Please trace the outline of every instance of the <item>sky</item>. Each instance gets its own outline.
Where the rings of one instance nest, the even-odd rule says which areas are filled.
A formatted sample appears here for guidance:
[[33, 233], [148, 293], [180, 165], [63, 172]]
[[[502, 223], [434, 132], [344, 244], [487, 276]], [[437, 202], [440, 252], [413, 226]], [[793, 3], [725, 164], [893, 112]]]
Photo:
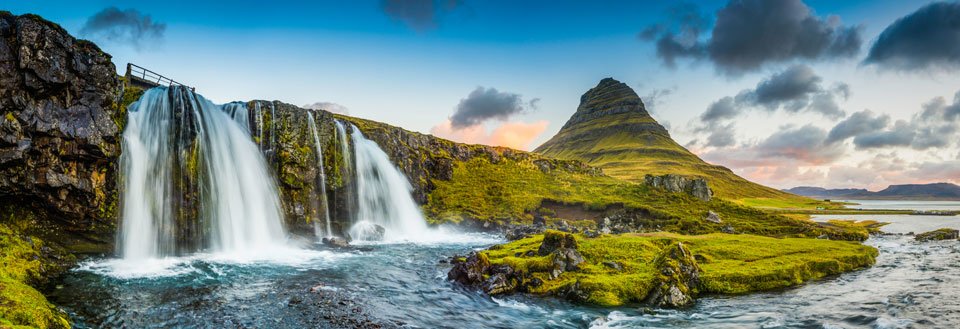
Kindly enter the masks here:
[[500, 1], [454, 0], [265, 2], [239, 0], [230, 4], [196, 1], [123, 2], [119, 1], [13, 1], [0, 6], [16, 14], [34, 13], [58, 23], [77, 37], [92, 40], [113, 56], [119, 71], [130, 61], [197, 88], [197, 92], [217, 102], [264, 99], [341, 112], [463, 142], [499, 145], [531, 150], [554, 135], [574, 112], [582, 94], [608, 76], [634, 87], [654, 117], [668, 128], [674, 139], [709, 162], [726, 166], [747, 178], [779, 189], [802, 185], [880, 189], [892, 184], [943, 182], [960, 183], [960, 28], [960, 4], [953, 2], [882, 0], [875, 1], [769, 0], [699, 1]]

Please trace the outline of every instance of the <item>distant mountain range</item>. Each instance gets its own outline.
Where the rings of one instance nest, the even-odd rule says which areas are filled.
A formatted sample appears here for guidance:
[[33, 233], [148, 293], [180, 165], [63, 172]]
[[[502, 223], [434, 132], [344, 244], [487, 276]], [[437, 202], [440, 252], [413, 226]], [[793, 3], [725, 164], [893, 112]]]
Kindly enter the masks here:
[[789, 193], [816, 198], [855, 199], [876, 199], [899, 200], [960, 200], [960, 186], [949, 183], [934, 183], [930, 184], [914, 184], [892, 185], [880, 191], [874, 192], [863, 189], [828, 189], [817, 187], [802, 186], [784, 190]]

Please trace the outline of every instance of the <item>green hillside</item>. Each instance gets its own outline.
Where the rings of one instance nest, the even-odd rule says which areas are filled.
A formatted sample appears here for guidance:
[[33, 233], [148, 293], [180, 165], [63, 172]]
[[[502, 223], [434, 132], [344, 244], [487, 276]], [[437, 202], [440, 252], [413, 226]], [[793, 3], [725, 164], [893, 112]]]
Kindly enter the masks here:
[[553, 158], [579, 160], [600, 168], [608, 175], [626, 180], [638, 182], [642, 181], [645, 175], [679, 174], [684, 176], [705, 178], [717, 196], [730, 200], [759, 199], [776, 199], [790, 204], [804, 205], [815, 201], [754, 183], [738, 176], [725, 167], [709, 164], [674, 141], [666, 129], [648, 114], [641, 100], [629, 86], [611, 78], [606, 78], [582, 96], [577, 111], [555, 136], [534, 151]]

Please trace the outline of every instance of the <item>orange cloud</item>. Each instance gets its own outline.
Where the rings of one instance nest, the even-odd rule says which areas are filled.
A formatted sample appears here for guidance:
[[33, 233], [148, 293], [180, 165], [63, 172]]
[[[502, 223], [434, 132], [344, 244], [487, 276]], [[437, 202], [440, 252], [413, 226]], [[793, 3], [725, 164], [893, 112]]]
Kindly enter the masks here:
[[481, 124], [470, 126], [463, 128], [453, 128], [450, 120], [447, 120], [431, 128], [430, 133], [436, 136], [464, 143], [479, 144], [508, 147], [523, 150], [529, 150], [531, 147], [530, 143], [545, 131], [549, 123], [548, 121], [542, 120], [533, 123], [517, 122], [506, 122], [499, 125], [489, 132], [485, 126]]

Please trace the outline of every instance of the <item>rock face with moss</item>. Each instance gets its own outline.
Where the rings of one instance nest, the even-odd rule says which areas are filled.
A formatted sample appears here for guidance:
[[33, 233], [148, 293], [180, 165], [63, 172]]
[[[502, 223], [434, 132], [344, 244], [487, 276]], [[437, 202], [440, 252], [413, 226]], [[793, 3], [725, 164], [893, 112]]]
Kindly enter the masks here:
[[671, 174], [658, 176], [650, 175], [646, 175], [644, 179], [644, 183], [651, 186], [664, 189], [671, 192], [680, 193], [686, 193], [704, 201], [710, 201], [713, 195], [713, 192], [708, 185], [706, 180], [702, 178], [696, 178], [692, 179], [677, 175]]
[[0, 133], [0, 198], [7, 208], [18, 208], [34, 215], [28, 228], [31, 233], [57, 237], [63, 243], [82, 237], [98, 240], [113, 229], [116, 206], [116, 161], [120, 151], [119, 145], [121, 129], [116, 122], [122, 115], [115, 103], [121, 88], [110, 57], [91, 42], [75, 39], [59, 26], [32, 15], [15, 16], [7, 12], [0, 12]]
[[[618, 306], [626, 304], [646, 304], [659, 307], [684, 307], [692, 304], [697, 296], [704, 293], [738, 294], [796, 286], [805, 282], [866, 267], [873, 264], [878, 253], [877, 249], [854, 242], [803, 238], [780, 239], [750, 235], [715, 234], [692, 236], [667, 233], [604, 235], [595, 238], [548, 230], [543, 234], [492, 247], [487, 250], [473, 253], [467, 258], [455, 258], [447, 278], [467, 287], [478, 288], [491, 295], [522, 293], [559, 297], [579, 303], [603, 306]], [[558, 267], [559, 263], [571, 264], [568, 254], [576, 251], [575, 266]], [[503, 281], [511, 283], [507, 285], [492, 284]]]

